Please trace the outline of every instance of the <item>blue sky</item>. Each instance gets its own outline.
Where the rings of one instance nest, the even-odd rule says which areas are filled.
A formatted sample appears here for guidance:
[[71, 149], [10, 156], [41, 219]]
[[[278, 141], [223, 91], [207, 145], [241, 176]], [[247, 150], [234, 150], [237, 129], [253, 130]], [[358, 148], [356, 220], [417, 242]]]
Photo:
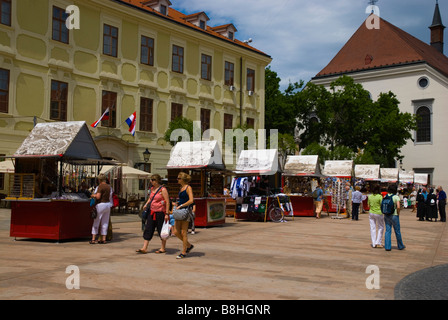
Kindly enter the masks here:
[[[209, 26], [215, 26], [227, 23], [233, 23], [238, 30], [236, 37], [240, 40], [253, 39], [252, 45], [258, 49], [270, 55], [273, 59], [271, 67], [279, 76], [282, 80], [281, 84], [283, 89], [291, 82], [303, 80], [308, 81], [326, 66], [353, 34], [364, 22], [367, 17], [366, 10], [369, 0], [243, 0], [172, 0], [172, 7], [186, 14], [203, 11], [210, 17]], [[428, 27], [432, 22], [436, 0], [380, 0], [376, 3], [379, 8], [381, 17], [426, 43], [430, 42], [430, 32]], [[448, 0], [438, 0], [444, 25], [448, 27]], [[446, 28], [445, 35], [445, 43], [448, 32]], [[445, 44], [445, 55], [448, 50]]]

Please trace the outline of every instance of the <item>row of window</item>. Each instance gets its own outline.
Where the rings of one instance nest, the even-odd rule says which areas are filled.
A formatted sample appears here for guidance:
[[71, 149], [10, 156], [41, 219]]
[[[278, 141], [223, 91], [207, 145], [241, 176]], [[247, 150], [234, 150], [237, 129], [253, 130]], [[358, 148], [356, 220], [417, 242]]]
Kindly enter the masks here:
[[[103, 34], [103, 54], [115, 57], [118, 55], [118, 28], [105, 24], [104, 23]], [[140, 63], [145, 65], [154, 66], [154, 60], [155, 42], [153, 38], [142, 35], [140, 41], [141, 52], [140, 57]], [[178, 73], [184, 73], [184, 48], [177, 45], [172, 45], [172, 71]], [[201, 54], [201, 78], [210, 81], [212, 80], [212, 56], [205, 54]], [[224, 84], [230, 86], [234, 86], [234, 63], [225, 61], [224, 66], [225, 71]], [[246, 85], [247, 91], [255, 91], [255, 70], [247, 68], [246, 72], [247, 80]]]
[[[51, 80], [51, 87], [50, 119], [58, 121], [67, 121], [68, 83], [54, 80]], [[102, 93], [102, 114], [108, 107], [110, 112], [109, 119], [101, 122], [102, 127], [117, 128], [117, 93], [103, 90]], [[140, 100], [139, 127], [139, 131], [149, 132], [153, 132], [153, 100], [142, 96]], [[9, 70], [0, 69], [0, 112], [4, 113], [8, 113], [9, 89]], [[210, 128], [211, 110], [201, 108], [200, 116], [201, 120], [202, 132]], [[183, 116], [183, 104], [171, 103], [171, 121], [178, 117]], [[224, 114], [224, 129], [233, 129], [233, 114]], [[247, 126], [254, 128], [254, 118], [247, 118]]]
[[[67, 111], [68, 83], [52, 80], [51, 86], [50, 120], [67, 121]], [[432, 130], [431, 125], [431, 110], [425, 106], [421, 106], [415, 111], [418, 118], [416, 136], [416, 142], [431, 142], [431, 134]], [[140, 130], [145, 131], [152, 132], [153, 128], [153, 100], [151, 99], [142, 97], [140, 101]], [[102, 126], [116, 128], [116, 117], [117, 93], [108, 91], [103, 91], [102, 96], [102, 112], [109, 108], [111, 115], [108, 121], [102, 121]], [[9, 70], [4, 69], [0, 69], [0, 113], [9, 113], [9, 88], [10, 74]], [[206, 109], [201, 109], [201, 122], [203, 127], [203, 131], [210, 128], [210, 110]], [[183, 104], [172, 103], [171, 108], [171, 121], [183, 115]], [[224, 129], [233, 129], [233, 115], [229, 114], [224, 114]], [[254, 128], [254, 119], [247, 117], [247, 122], [248, 126]]]
[[[52, 23], [52, 39], [67, 44], [69, 43], [69, 30], [66, 26], [65, 22], [69, 15], [66, 13], [65, 9], [53, 6]], [[119, 28], [104, 23], [103, 28], [103, 54], [114, 57], [118, 57], [119, 33]], [[154, 62], [155, 42], [153, 38], [142, 35], [140, 41], [140, 63], [145, 65], [154, 66]], [[178, 73], [184, 73], [184, 48], [177, 45], [172, 45], [172, 71]], [[201, 79], [212, 81], [212, 57], [203, 53], [201, 56]], [[3, 24], [11, 25], [11, 0], [0, 0], [1, 6], [1, 20]], [[230, 86], [234, 86], [234, 72], [235, 68], [232, 62], [225, 61], [225, 75], [224, 84]], [[255, 91], [255, 70], [247, 68], [247, 91]]]

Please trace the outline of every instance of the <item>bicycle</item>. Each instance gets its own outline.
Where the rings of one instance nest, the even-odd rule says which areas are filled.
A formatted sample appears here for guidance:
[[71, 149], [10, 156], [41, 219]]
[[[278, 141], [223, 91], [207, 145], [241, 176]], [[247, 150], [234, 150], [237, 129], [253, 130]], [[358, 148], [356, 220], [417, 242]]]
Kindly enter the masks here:
[[247, 212], [249, 220], [254, 221], [262, 221], [266, 222], [268, 217], [271, 221], [276, 222], [280, 222], [284, 221], [285, 216], [290, 214], [293, 216], [291, 211], [285, 211], [284, 206], [290, 202], [289, 197], [283, 194], [275, 194], [270, 191], [270, 195], [266, 197], [267, 196], [260, 197], [261, 201], [255, 205], [255, 204], [248, 205], [247, 211], [242, 211]]
[[255, 221], [262, 221], [266, 222], [267, 217], [274, 222], [279, 222], [283, 221], [285, 216], [285, 212], [281, 204], [280, 195], [276, 195], [272, 194], [267, 198], [266, 202], [268, 203], [270, 198], [271, 200], [269, 205], [264, 212], [254, 211], [249, 211], [249, 219]]
[[284, 209], [280, 206], [280, 200], [278, 194], [271, 202], [267, 210], [270, 220], [274, 222], [280, 222], [284, 220]]

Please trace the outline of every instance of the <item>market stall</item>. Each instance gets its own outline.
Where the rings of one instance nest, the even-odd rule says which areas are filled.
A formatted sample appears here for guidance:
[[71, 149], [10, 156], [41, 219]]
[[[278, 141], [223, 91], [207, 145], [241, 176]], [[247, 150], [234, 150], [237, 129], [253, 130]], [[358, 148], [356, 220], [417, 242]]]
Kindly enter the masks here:
[[380, 177], [381, 187], [384, 188], [388, 188], [389, 185], [397, 185], [398, 183], [399, 176], [399, 172], [398, 168], [380, 168]]
[[233, 179], [230, 191], [234, 199], [236, 199], [235, 219], [268, 221], [267, 211], [272, 201], [280, 201], [280, 206], [287, 208], [286, 215], [292, 214], [289, 201], [289, 197], [283, 194], [275, 193], [280, 190], [281, 181], [281, 176], [279, 170], [279, 164], [278, 153], [276, 149], [261, 149], [259, 150], [243, 150], [238, 159], [234, 173], [237, 176]]
[[414, 173], [414, 184], [416, 187], [418, 189], [424, 186], [426, 187], [428, 184], [428, 182], [429, 174], [423, 173]]
[[224, 177], [227, 172], [222, 158], [222, 154], [217, 141], [196, 141], [192, 142], [180, 142], [172, 149], [167, 166], [168, 176], [167, 188], [171, 199], [178, 199], [179, 185], [177, 179], [179, 172], [184, 172], [188, 174], [192, 177], [190, 184], [193, 190], [194, 200], [196, 207], [196, 211], [195, 226], [202, 227], [221, 225], [225, 223], [226, 210], [226, 197], [224, 197]]
[[11, 215], [10, 236], [40, 239], [62, 240], [87, 237], [91, 236], [92, 221], [90, 211], [89, 198], [86, 192], [100, 168], [107, 161], [103, 160], [96, 146], [85, 122], [56, 122], [37, 124], [16, 152], [11, 158], [15, 159], [15, 173], [10, 175], [10, 188], [7, 200], [11, 202]]
[[414, 173], [413, 171], [407, 172], [402, 170], [402, 171], [399, 172], [399, 190], [401, 190], [406, 194], [410, 194], [412, 191], [414, 184]]
[[[360, 165], [355, 165], [355, 177], [354, 186], [360, 186], [362, 191], [368, 194], [372, 191], [374, 185], [380, 185], [380, 165], [364, 165], [358, 164]], [[366, 212], [369, 210], [368, 203], [365, 199], [363, 202], [363, 208]]]
[[283, 189], [284, 191], [290, 198], [294, 212], [294, 216], [315, 216], [314, 200], [312, 196], [312, 193], [320, 183], [323, 189], [322, 183], [324, 177], [321, 173], [318, 155], [304, 155], [302, 156], [288, 156], [284, 168], [282, 175]]
[[404, 208], [410, 207], [413, 205], [413, 201], [415, 201], [415, 197], [413, 193], [414, 181], [414, 173], [413, 171], [409, 172], [403, 171], [405, 170], [400, 170], [398, 176], [398, 192]]
[[334, 212], [339, 213], [345, 212], [345, 200], [347, 196], [346, 192], [345, 187], [347, 183], [351, 184], [353, 176], [353, 160], [326, 160], [325, 163], [323, 172], [326, 177], [325, 179], [324, 188], [326, 191], [330, 212]]

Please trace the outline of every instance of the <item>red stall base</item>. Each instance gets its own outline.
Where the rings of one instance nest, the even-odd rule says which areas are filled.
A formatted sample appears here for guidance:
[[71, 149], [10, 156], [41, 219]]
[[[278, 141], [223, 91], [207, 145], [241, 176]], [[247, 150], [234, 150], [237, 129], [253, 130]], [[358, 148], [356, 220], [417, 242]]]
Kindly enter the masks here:
[[299, 196], [289, 195], [294, 212], [294, 216], [297, 217], [315, 217], [314, 201], [312, 197]]
[[[332, 203], [332, 196], [330, 195], [326, 197], [329, 205], [330, 210], [329, 212], [333, 213], [337, 213], [338, 211], [338, 209], [336, 204]], [[343, 207], [344, 208], [340, 208], [339, 213], [345, 213], [345, 208]], [[327, 208], [323, 208], [323, 211], [327, 210], [325, 209]]]
[[225, 223], [226, 210], [226, 203], [224, 198], [195, 198], [196, 211], [195, 218], [195, 227], [205, 227], [212, 226], [221, 225]]
[[91, 237], [91, 230], [93, 221], [90, 214], [90, 206], [89, 202], [51, 201], [11, 201], [11, 218], [10, 237], [20, 237], [38, 239], [63, 240]]

